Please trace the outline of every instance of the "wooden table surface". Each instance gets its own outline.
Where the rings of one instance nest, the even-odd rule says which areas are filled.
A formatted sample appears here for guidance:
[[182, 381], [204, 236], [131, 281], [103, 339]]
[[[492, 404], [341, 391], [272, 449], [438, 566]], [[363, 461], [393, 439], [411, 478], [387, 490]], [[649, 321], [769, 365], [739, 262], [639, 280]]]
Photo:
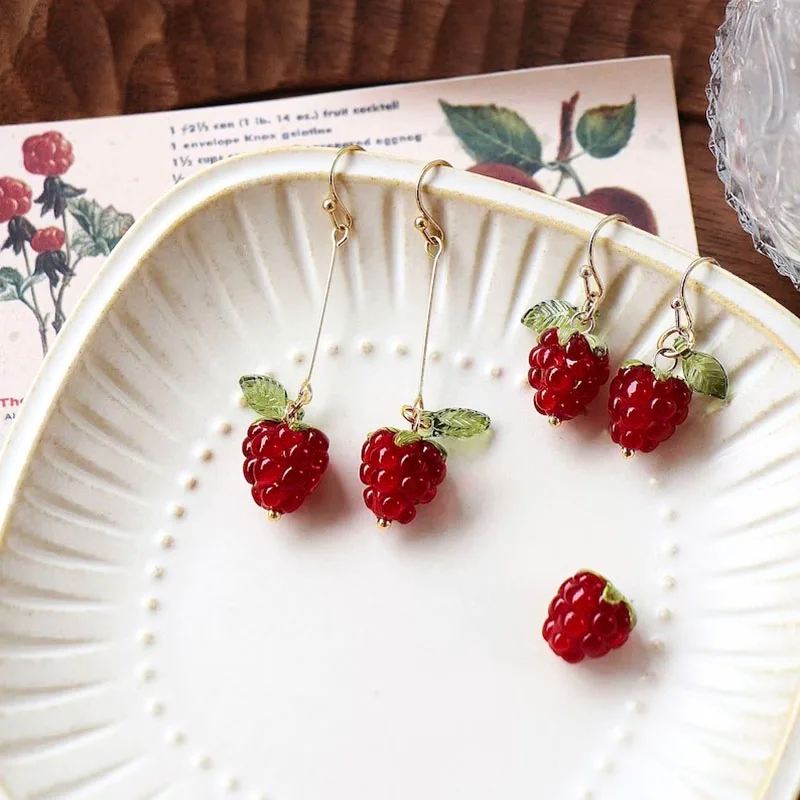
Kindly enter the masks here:
[[0, 124], [168, 109], [238, 99], [251, 99], [316, 90], [436, 78], [550, 64], [665, 53], [672, 56], [688, 174], [701, 253], [716, 256], [724, 265], [800, 316], [800, 292], [777, 274], [768, 259], [756, 253], [724, 197], [707, 144], [705, 88], [715, 31], [724, 16], [725, 0], [292, 0], [194, 0], [0, 0]]

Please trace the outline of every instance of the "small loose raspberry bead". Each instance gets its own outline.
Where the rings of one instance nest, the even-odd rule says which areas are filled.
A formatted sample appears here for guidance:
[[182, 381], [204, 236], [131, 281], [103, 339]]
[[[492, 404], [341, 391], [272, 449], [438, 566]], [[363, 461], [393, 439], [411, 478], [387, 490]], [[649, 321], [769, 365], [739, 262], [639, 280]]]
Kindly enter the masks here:
[[676, 428], [686, 420], [693, 392], [682, 378], [659, 376], [651, 365], [637, 363], [622, 367], [611, 383], [608, 405], [610, 420], [609, 429], [612, 440], [621, 447], [624, 455], [628, 457], [637, 452], [651, 452], [675, 433]]
[[626, 642], [636, 623], [636, 618], [632, 605], [606, 578], [589, 571], [581, 571], [563, 582], [548, 608], [548, 613], [542, 629], [542, 634], [554, 653], [569, 663], [577, 663], [586, 658], [599, 658], [620, 647]]
[[528, 381], [535, 390], [534, 405], [537, 411], [548, 418], [554, 426], [581, 414], [597, 396], [602, 386], [607, 382], [609, 375], [608, 353], [604, 349], [595, 351], [582, 333], [576, 332], [571, 335], [565, 344], [561, 343], [558, 329], [551, 328], [544, 331], [539, 337], [537, 345], [530, 351]]
[[420, 439], [399, 446], [395, 441], [396, 431], [384, 428], [369, 435], [362, 448], [362, 462], [359, 473], [361, 481], [366, 485], [363, 495], [365, 505], [376, 516], [378, 526], [385, 529], [393, 523], [408, 524], [416, 517], [416, 505], [430, 503], [435, 497], [438, 487], [446, 477], [446, 456], [443, 450], [430, 442]]

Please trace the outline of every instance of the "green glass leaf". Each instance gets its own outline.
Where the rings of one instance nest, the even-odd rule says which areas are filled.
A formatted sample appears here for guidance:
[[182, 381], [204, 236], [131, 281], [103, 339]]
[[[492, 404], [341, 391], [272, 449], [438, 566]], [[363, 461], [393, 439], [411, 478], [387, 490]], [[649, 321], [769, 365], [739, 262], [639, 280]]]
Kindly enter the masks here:
[[622, 370], [630, 368], [636, 366], [642, 366], [646, 363], [637, 359], [628, 359], [622, 363], [620, 369]]
[[262, 417], [272, 420], [279, 420], [283, 418], [288, 405], [288, 395], [284, 387], [278, 381], [268, 376], [249, 375], [241, 377], [239, 383], [249, 407]]
[[636, 101], [634, 96], [626, 105], [604, 105], [587, 110], [581, 117], [576, 128], [576, 137], [584, 151], [595, 158], [609, 158], [619, 153], [628, 144], [634, 128], [636, 113]]
[[408, 430], [401, 430], [396, 433], [394, 437], [394, 444], [399, 447], [403, 447], [416, 441], [419, 441], [422, 437], [416, 432]]
[[637, 617], [634, 608], [630, 602], [615, 585], [606, 579], [606, 585], [600, 599], [612, 605], [625, 604], [628, 610], [631, 624], [631, 631], [637, 625]]
[[522, 324], [539, 334], [551, 328], [561, 328], [568, 325], [578, 311], [577, 307], [563, 300], [554, 299], [538, 303], [532, 308], [527, 311], [521, 320]]
[[585, 333], [584, 335], [592, 350], [595, 355], [600, 356], [608, 352], [608, 348], [605, 342], [599, 337], [590, 333]]
[[729, 386], [729, 381], [725, 370], [719, 361], [709, 354], [694, 351], [683, 357], [682, 366], [684, 379], [693, 391], [718, 398], [723, 400], [727, 397]]
[[453, 133], [457, 136], [465, 150], [479, 163], [499, 163], [513, 166], [530, 175], [534, 174], [541, 166], [541, 143], [535, 132], [522, 117], [513, 110], [492, 104], [478, 105], [452, 105], [440, 99], [440, 105], [446, 116]]
[[452, 438], [470, 438], [486, 431], [490, 426], [490, 418], [481, 412], [469, 409], [459, 408], [446, 408], [433, 413], [433, 436], [444, 436]]

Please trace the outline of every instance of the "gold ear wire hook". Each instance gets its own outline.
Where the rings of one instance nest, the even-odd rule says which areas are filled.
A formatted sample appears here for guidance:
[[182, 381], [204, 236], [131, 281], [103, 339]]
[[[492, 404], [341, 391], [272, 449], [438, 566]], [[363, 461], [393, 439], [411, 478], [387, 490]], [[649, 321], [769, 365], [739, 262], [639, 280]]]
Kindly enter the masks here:
[[[329, 216], [334, 228], [333, 238], [337, 246], [341, 246], [347, 239], [353, 224], [353, 217], [341, 199], [337, 191], [335, 181], [337, 163], [343, 155], [359, 151], [364, 152], [364, 148], [359, 145], [349, 145], [340, 149], [334, 159], [329, 172], [329, 193], [323, 202], [323, 208]], [[337, 218], [337, 210], [342, 218]]]
[[439, 158], [426, 164], [421, 173], [417, 182], [415, 193], [416, 204], [420, 215], [415, 219], [414, 224], [426, 240], [426, 250], [431, 257], [436, 251], [444, 246], [445, 235], [441, 226], [430, 213], [423, 204], [421, 193], [423, 182], [426, 175], [430, 170], [439, 167], [453, 167], [450, 163]]
[[[681, 332], [687, 332], [693, 341], [694, 338], [693, 325], [693, 316], [690, 311], [686, 298], [686, 287], [689, 276], [696, 267], [703, 263], [707, 263], [713, 266], [721, 267], [718, 261], [712, 257], [700, 256], [693, 260], [686, 269], [681, 280], [679, 290], [679, 295], [672, 301], [671, 306], [675, 312], [676, 326]], [[681, 312], [685, 317], [685, 325], [681, 320]]]
[[623, 222], [631, 225], [630, 221], [624, 216], [620, 214], [612, 214], [605, 217], [598, 222], [590, 236], [587, 248], [587, 263], [582, 266], [579, 273], [584, 282], [585, 292], [586, 297], [582, 314], [584, 319], [591, 323], [604, 293], [604, 285], [596, 268], [594, 260], [594, 250], [598, 236], [605, 225], [612, 222]]

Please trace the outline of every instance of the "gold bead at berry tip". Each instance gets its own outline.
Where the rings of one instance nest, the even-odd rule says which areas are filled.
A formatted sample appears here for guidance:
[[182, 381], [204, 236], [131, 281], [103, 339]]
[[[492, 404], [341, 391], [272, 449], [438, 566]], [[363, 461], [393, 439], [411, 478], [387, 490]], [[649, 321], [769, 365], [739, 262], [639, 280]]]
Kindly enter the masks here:
[[552, 427], [559, 427], [561, 423], [561, 421], [558, 417], [551, 415], [547, 418], [549, 423]]
[[628, 459], [634, 456], [634, 451], [628, 448], [622, 448], [622, 456], [627, 459]]
[[280, 519], [282, 515], [281, 513], [272, 509], [268, 509], [266, 513], [268, 519], [273, 520], [271, 521], [276, 521]]
[[329, 212], [333, 211], [336, 207], [336, 204], [332, 197], [327, 197], [323, 202], [322, 206], [324, 211]]
[[384, 518], [378, 518], [376, 523], [378, 527], [384, 530], [389, 529], [392, 525], [392, 521]]
[[427, 221], [424, 216], [419, 216], [415, 218], [414, 223], [415, 228], [421, 231], [427, 227]]

